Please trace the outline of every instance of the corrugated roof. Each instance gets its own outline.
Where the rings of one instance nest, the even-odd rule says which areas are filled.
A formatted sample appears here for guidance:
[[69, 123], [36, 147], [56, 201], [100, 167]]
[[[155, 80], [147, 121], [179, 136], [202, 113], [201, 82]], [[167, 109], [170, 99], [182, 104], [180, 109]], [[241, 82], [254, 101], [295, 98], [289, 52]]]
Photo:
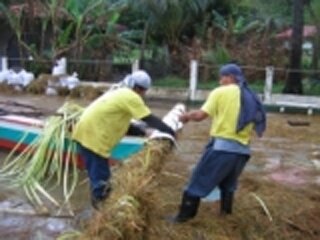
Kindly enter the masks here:
[[[309, 25], [305, 25], [303, 29], [303, 37], [306, 38], [315, 36], [317, 34], [317, 30], [316, 26]], [[277, 34], [276, 37], [276, 38], [281, 39], [286, 39], [291, 38], [293, 30], [290, 28], [291, 29], [287, 29], [287, 30]]]

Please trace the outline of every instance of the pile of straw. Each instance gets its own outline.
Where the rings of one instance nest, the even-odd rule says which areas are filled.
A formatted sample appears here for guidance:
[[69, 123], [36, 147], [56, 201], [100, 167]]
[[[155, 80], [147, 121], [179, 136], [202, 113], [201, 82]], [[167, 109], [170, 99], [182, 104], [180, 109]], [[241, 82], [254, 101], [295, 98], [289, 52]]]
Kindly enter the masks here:
[[157, 203], [157, 199], [155, 199], [154, 194], [158, 186], [158, 178], [165, 161], [169, 159], [167, 155], [171, 149], [171, 143], [167, 140], [152, 140], [147, 145], [142, 152], [120, 166], [114, 171], [113, 184], [113, 191], [108, 199], [105, 203], [101, 212], [98, 212], [86, 227], [81, 239], [91, 239], [95, 238], [100, 239], [144, 239], [149, 220], [151, 216], [149, 214]]
[[[315, 186], [311, 185], [302, 189], [294, 189], [271, 182], [258, 175], [245, 173], [240, 180], [240, 188], [236, 195], [233, 214], [229, 216], [219, 216], [219, 202], [202, 202], [198, 214], [195, 219], [183, 224], [170, 224], [165, 220], [168, 216], [176, 214], [180, 201], [180, 196], [188, 175], [185, 170], [177, 167], [176, 159], [167, 156], [170, 146], [160, 142], [154, 142], [143, 152], [116, 170], [114, 176], [114, 190], [106, 203], [102, 211], [97, 213], [90, 221], [80, 239], [110, 239], [114, 240], [125, 239], [131, 240], [135, 239], [164, 240], [170, 239], [187, 240], [199, 239], [203, 240], [248, 239], [278, 239], [282, 240], [297, 239], [319, 239], [320, 213], [320, 190]], [[163, 164], [170, 159], [163, 169]]]
[[[92, 100], [98, 97], [106, 91], [106, 88], [101, 87], [85, 86], [78, 86], [73, 89], [69, 90], [68, 88], [64, 87], [56, 87], [57, 95], [60, 96], [69, 96], [72, 98], [82, 98]], [[38, 78], [32, 81], [24, 90], [24, 92], [38, 95], [45, 94], [49, 82], [59, 83], [59, 78], [50, 74], [40, 74]], [[13, 94], [13, 93], [17, 92], [14, 87], [5, 83], [0, 83], [0, 92], [5, 93]]]
[[253, 175], [245, 173], [241, 179], [240, 184], [240, 188], [236, 195], [233, 214], [229, 216], [221, 216], [219, 213], [219, 202], [202, 202], [198, 214], [196, 218], [186, 223], [177, 225], [168, 223], [165, 220], [166, 216], [176, 214], [180, 200], [180, 194], [187, 179], [180, 179], [172, 175], [163, 176], [159, 180], [162, 184], [157, 190], [156, 194], [161, 201], [155, 207], [152, 211], [151, 221], [149, 221], [148, 230], [144, 239], [153, 240], [165, 240], [169, 239], [190, 240], [196, 239], [207, 240], [262, 239], [277, 239], [281, 240], [302, 239], [314, 240], [319, 239], [320, 233], [320, 208], [319, 204], [320, 196], [320, 191], [318, 187], [312, 185], [303, 189], [294, 189], [264, 180], [258, 175]]

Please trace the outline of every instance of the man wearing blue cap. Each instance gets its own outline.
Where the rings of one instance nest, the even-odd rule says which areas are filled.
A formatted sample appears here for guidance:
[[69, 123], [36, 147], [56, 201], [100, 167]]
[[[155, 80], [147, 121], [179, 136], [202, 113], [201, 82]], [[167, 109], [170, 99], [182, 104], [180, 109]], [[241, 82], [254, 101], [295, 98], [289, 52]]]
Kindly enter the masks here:
[[148, 107], [144, 104], [143, 97], [146, 92], [151, 86], [151, 78], [145, 71], [139, 70], [127, 76], [120, 88], [110, 91], [93, 101], [84, 111], [75, 127], [72, 137], [78, 144], [80, 154], [84, 160], [90, 181], [92, 205], [97, 209], [102, 201], [106, 199], [111, 189], [109, 179], [111, 175], [108, 163], [108, 159], [113, 148], [129, 130], [142, 135], [146, 133], [143, 130], [130, 126], [131, 119], [142, 120], [150, 127], [174, 136], [174, 131], [164, 123], [157, 117], [153, 115]]
[[208, 143], [185, 189], [183, 194], [179, 212], [176, 216], [170, 219], [170, 222], [184, 222], [196, 216], [198, 208], [200, 203], [200, 199], [206, 197], [215, 187], [219, 187], [221, 194], [221, 206], [220, 210], [222, 214], [232, 214], [232, 208], [233, 196], [237, 186], [238, 178], [250, 157], [250, 138], [254, 129], [259, 137], [261, 137], [266, 128], [266, 116], [262, 104], [255, 94], [250, 90], [240, 67], [235, 64], [226, 64], [220, 68], [220, 86], [212, 91], [201, 109], [188, 112], [182, 116], [180, 120], [184, 122], [191, 121], [201, 121], [209, 117], [213, 118], [210, 133], [211, 138]]

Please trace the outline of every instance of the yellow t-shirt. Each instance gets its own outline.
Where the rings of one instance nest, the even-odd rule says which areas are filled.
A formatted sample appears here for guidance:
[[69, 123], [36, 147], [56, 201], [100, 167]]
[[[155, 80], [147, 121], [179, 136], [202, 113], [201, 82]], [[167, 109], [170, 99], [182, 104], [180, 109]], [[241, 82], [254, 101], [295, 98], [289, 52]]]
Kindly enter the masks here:
[[109, 157], [112, 149], [121, 139], [127, 131], [132, 118], [137, 119], [143, 118], [151, 113], [150, 109], [145, 104], [142, 98], [132, 90], [128, 88], [121, 88], [105, 94], [100, 97], [90, 104], [84, 111], [75, 127], [72, 138], [79, 143], [97, 154], [105, 157]]
[[211, 137], [218, 137], [237, 141], [245, 145], [249, 144], [250, 139], [253, 127], [253, 124], [248, 124], [244, 129], [237, 133], [236, 129], [237, 127], [238, 117], [240, 110], [240, 90], [238, 86], [234, 84], [217, 87], [212, 91], [206, 101], [201, 108], [205, 113], [212, 117], [212, 123], [210, 133]]

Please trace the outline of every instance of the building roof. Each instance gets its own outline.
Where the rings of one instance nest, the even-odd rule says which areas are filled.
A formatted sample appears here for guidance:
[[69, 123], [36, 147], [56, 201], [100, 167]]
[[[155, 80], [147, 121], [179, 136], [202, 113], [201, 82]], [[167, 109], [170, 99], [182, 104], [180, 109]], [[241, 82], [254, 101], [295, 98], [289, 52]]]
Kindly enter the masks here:
[[[33, 16], [39, 18], [43, 18], [48, 17], [48, 15], [50, 12], [47, 6], [39, 1], [37, 1], [37, 0], [33, 2]], [[9, 10], [15, 15], [21, 15], [21, 13], [30, 13], [31, 10], [29, 5], [25, 3], [21, 4], [14, 4], [10, 5]], [[58, 9], [57, 14], [58, 17], [61, 18], [65, 18], [66, 16], [62, 9]]]
[[[316, 26], [310, 25], [305, 25], [303, 29], [303, 37], [306, 38], [312, 37], [316, 35], [317, 34], [317, 30]], [[276, 38], [281, 39], [287, 39], [291, 38], [293, 31], [292, 28], [288, 29], [287, 30], [277, 34], [276, 37]]]

